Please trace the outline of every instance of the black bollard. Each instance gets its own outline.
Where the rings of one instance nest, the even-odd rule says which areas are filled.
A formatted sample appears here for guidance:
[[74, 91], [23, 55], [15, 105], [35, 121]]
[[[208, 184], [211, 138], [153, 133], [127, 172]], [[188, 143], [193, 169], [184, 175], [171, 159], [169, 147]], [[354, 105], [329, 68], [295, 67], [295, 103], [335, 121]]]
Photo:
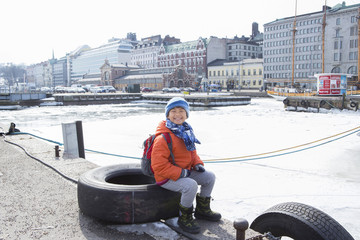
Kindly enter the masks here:
[[235, 220], [233, 225], [236, 230], [236, 240], [245, 240], [245, 231], [248, 229], [249, 225], [248, 221], [246, 219], [240, 218]]
[[59, 146], [57, 144], [55, 147], [55, 157], [59, 158], [60, 156], [59, 152], [60, 152]]

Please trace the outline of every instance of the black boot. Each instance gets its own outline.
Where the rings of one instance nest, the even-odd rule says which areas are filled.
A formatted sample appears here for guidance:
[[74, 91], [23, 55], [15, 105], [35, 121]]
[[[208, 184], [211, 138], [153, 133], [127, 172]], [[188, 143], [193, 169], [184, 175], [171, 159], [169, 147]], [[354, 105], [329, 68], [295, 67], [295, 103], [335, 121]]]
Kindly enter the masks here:
[[196, 221], [193, 217], [193, 207], [187, 208], [183, 207], [180, 203], [179, 205], [180, 215], [178, 219], [178, 225], [185, 231], [191, 233], [199, 233], [200, 231], [200, 227]]
[[209, 197], [202, 197], [198, 194], [197, 193], [196, 200], [196, 204], [195, 215], [194, 213], [195, 218], [200, 219], [211, 221], [219, 221], [221, 218], [221, 214], [216, 212], [213, 212], [210, 208], [210, 202], [211, 198]]

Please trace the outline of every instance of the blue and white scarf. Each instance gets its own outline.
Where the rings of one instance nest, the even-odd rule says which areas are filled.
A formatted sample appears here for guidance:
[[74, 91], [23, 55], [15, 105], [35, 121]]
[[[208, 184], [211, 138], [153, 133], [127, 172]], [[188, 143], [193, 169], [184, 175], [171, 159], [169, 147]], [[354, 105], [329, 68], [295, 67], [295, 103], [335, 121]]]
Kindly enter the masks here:
[[199, 140], [195, 137], [192, 127], [187, 123], [185, 121], [182, 125], [178, 125], [172, 122], [168, 119], [166, 121], [166, 127], [170, 129], [176, 136], [184, 140], [185, 145], [188, 151], [191, 151], [196, 150], [195, 143], [201, 144]]

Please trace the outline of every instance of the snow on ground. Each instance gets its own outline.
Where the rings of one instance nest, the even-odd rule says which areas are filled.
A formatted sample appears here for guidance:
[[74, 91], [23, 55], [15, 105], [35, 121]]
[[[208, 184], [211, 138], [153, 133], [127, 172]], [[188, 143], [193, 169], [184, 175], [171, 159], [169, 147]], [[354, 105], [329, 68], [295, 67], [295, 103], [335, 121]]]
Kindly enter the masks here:
[[[205, 162], [205, 168], [216, 172], [217, 180], [213, 194], [212, 208], [222, 213], [224, 218], [234, 220], [241, 217], [247, 219], [250, 223], [265, 210], [279, 203], [293, 201], [308, 204], [325, 212], [334, 218], [348, 230], [355, 239], [360, 239], [360, 177], [360, 128], [360, 112], [332, 110], [323, 110], [319, 113], [285, 111], [281, 102], [265, 98], [253, 98], [250, 105], [210, 108], [212, 109], [192, 108], [188, 121], [193, 127], [198, 138], [202, 144], [197, 146], [199, 155]], [[144, 104], [136, 106], [131, 105], [115, 105], [32, 108], [0, 115], [0, 122], [15, 122], [20, 129], [53, 140], [62, 142], [61, 122], [83, 120], [83, 127], [85, 148], [125, 156], [140, 157], [142, 153], [142, 142], [148, 135], [153, 133], [159, 121], [164, 119], [164, 106]], [[139, 162], [139, 160], [90, 153], [86, 152], [86, 158], [99, 165], [106, 165], [127, 162]], [[232, 158], [242, 161], [222, 162], [226, 158]], [[215, 163], [210, 160], [221, 159]], [[352, 129], [353, 131], [337, 135]]]

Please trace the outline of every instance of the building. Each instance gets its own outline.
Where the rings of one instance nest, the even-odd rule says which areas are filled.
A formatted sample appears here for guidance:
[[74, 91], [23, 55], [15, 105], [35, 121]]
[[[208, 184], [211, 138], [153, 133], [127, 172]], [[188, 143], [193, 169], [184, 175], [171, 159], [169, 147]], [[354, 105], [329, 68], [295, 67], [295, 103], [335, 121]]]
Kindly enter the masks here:
[[230, 61], [240, 61], [249, 58], [262, 58], [262, 54], [263, 50], [261, 45], [258, 43], [247, 40], [241, 38], [228, 43], [227, 44], [227, 60]]
[[326, 20], [327, 26], [325, 32], [325, 72], [340, 73], [345, 73], [357, 75], [358, 53], [358, 21], [360, 4], [348, 6], [346, 6], [344, 2], [335, 6], [327, 11]]
[[[264, 40], [263, 44], [264, 70], [264, 80], [266, 84], [271, 86], [280, 85], [290, 85], [297, 83], [304, 87], [315, 87], [315, 81], [314, 74], [325, 72], [356, 72], [357, 60], [355, 57], [357, 54], [356, 44], [357, 32], [355, 32], [357, 25], [356, 17], [359, 4], [348, 6], [343, 3], [332, 8], [324, 6], [322, 11], [305, 14], [296, 16], [295, 29], [294, 26], [295, 17], [288, 17], [264, 24]], [[323, 47], [323, 25], [324, 11], [326, 11], [326, 20], [324, 48]], [[324, 71], [322, 67], [323, 58], [323, 49], [324, 51]], [[294, 51], [294, 69], [292, 65], [293, 57], [293, 49]], [[293, 32], [295, 32], [295, 40], [293, 43]], [[350, 49], [351, 42], [354, 47]]]
[[154, 68], [158, 67], [158, 55], [161, 44], [168, 45], [180, 43], [180, 39], [175, 38], [168, 35], [163, 39], [162, 40], [161, 35], [155, 35], [157, 36], [153, 36], [141, 39], [141, 41], [136, 44], [133, 49], [131, 55], [131, 64], [134, 65], [138, 65], [143, 68]]
[[245, 60], [234, 62], [235, 61], [230, 62], [225, 60], [217, 60], [212, 62], [208, 64], [208, 79], [202, 83], [202, 87], [205, 89], [214, 84], [226, 89], [240, 89], [244, 88], [251, 89], [259, 89], [263, 87], [263, 59], [243, 59]]
[[63, 57], [59, 59], [51, 59], [50, 62], [52, 66], [52, 83], [47, 87], [66, 86], [68, 85], [68, 59], [67, 57]]
[[184, 69], [187, 74], [196, 74], [195, 87], [199, 85], [202, 79], [207, 77], [207, 65], [208, 63], [217, 59], [226, 59], [226, 39], [220, 39], [216, 37], [210, 37], [209, 39], [199, 38], [198, 40], [181, 43], [177, 44], [167, 45], [162, 44], [159, 51], [158, 60], [158, 67], [163, 68], [174, 67], [180, 65], [185, 67]]
[[232, 39], [228, 39], [227, 44], [227, 55], [226, 59], [229, 61], [240, 61], [244, 59], [251, 58], [262, 58], [263, 52], [262, 44], [263, 40], [263, 34], [259, 32], [258, 27], [258, 25], [255, 21], [252, 25], [252, 33], [249, 38], [244, 36], [244, 35], [240, 38], [236, 36]]
[[160, 90], [165, 87], [169, 88], [174, 87], [195, 87], [195, 83], [196, 75], [187, 73], [184, 65], [176, 65], [178, 66], [164, 67], [160, 68], [142, 69], [130, 69], [124, 73], [126, 74], [115, 79], [114, 80], [114, 86], [118, 89], [127, 89], [133, 85], [139, 85], [139, 87], [148, 87], [154, 89]]
[[38, 87], [51, 86], [52, 78], [52, 70], [49, 61], [45, 61], [43, 62], [31, 65], [26, 68], [26, 77], [27, 83], [29, 87]]
[[131, 40], [113, 38], [108, 41], [108, 43], [95, 48], [90, 48], [86, 45], [74, 51], [70, 55], [71, 59], [70, 60], [71, 67], [70, 71], [71, 83], [73, 83], [83, 78], [84, 74], [93, 74], [100, 73], [100, 68], [103, 64], [106, 59], [108, 60], [110, 64], [131, 64], [131, 50], [133, 46]]
[[124, 87], [119, 85], [120, 84], [115, 85], [115, 79], [126, 75], [129, 70], [138, 69], [140, 69], [138, 65], [118, 64], [110, 64], [110, 62], [106, 59], [104, 64], [100, 67], [101, 72], [100, 79], [100, 83], [96, 83], [98, 84], [115, 86], [117, 89], [121, 89]]

